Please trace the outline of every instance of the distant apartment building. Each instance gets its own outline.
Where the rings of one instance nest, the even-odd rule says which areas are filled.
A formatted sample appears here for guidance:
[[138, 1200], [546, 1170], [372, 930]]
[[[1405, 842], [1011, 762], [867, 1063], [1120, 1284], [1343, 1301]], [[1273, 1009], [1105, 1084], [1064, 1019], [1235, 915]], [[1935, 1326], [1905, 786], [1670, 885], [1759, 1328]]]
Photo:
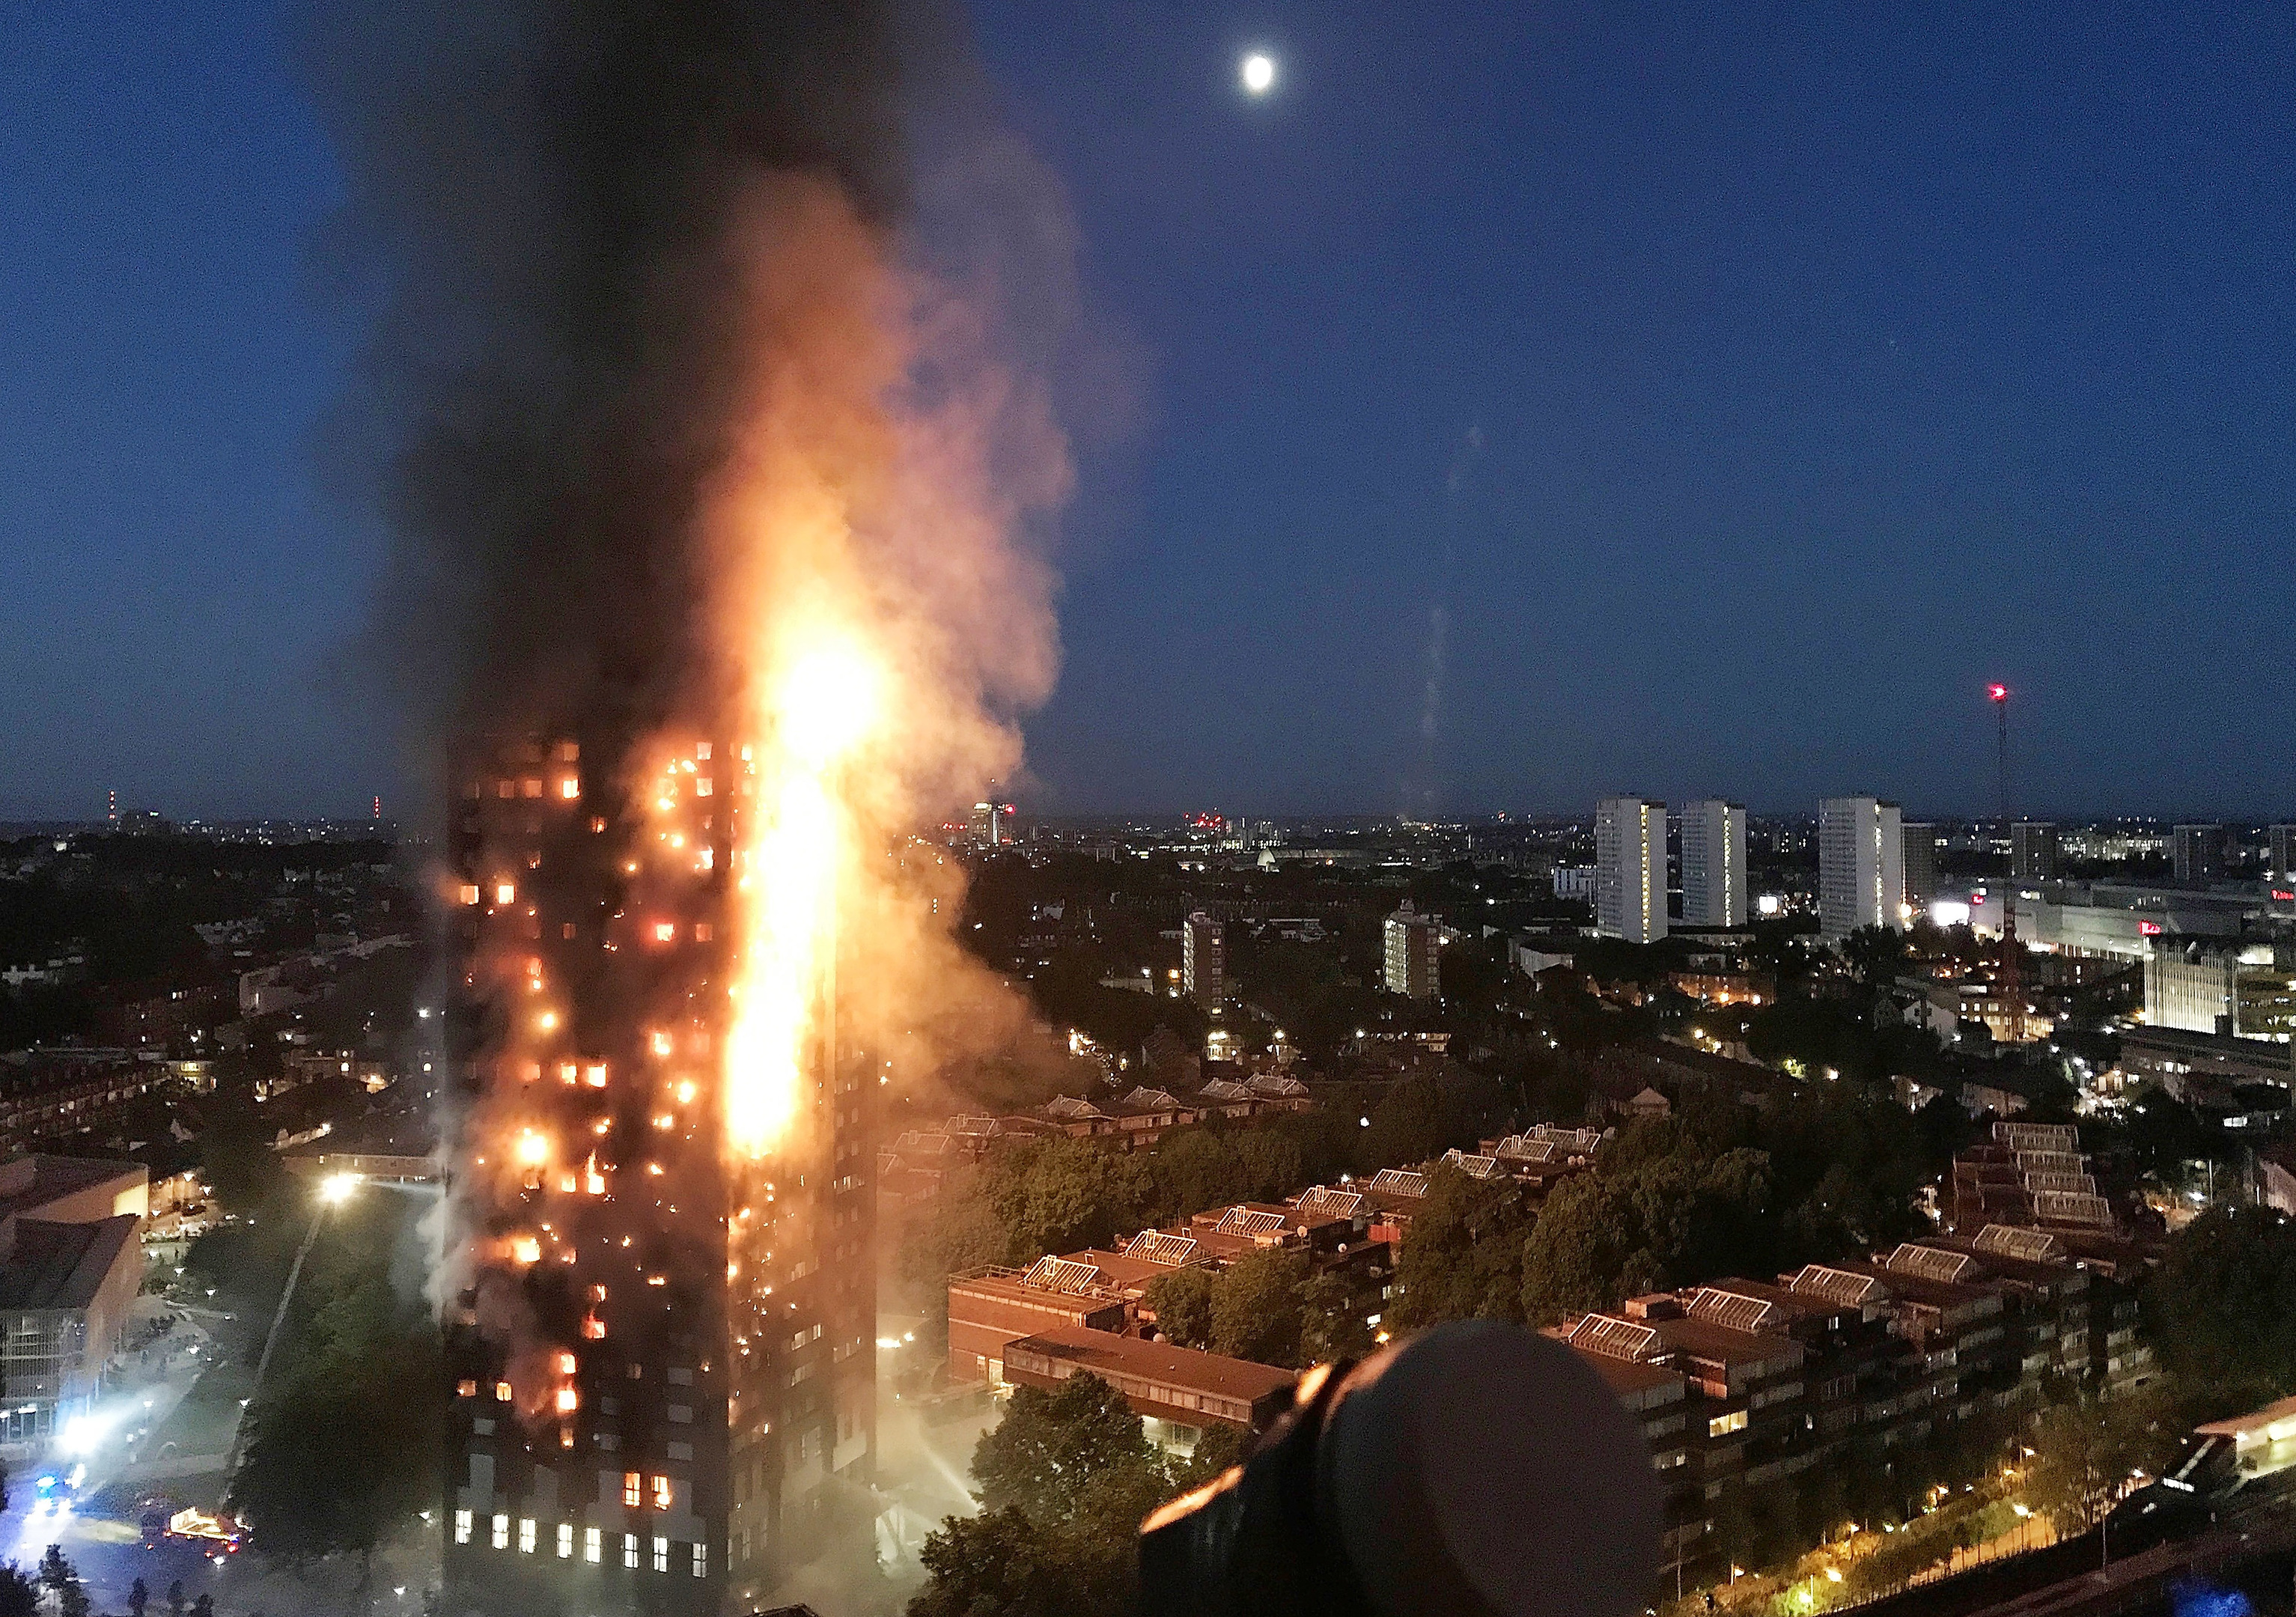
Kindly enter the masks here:
[[1554, 895], [1557, 899], [1574, 899], [1593, 902], [1596, 890], [1596, 871], [1592, 866], [1556, 866], [1551, 874]]
[[2171, 853], [2174, 880], [2180, 885], [2202, 885], [2223, 876], [2226, 861], [2227, 839], [2224, 825], [2213, 823], [2178, 824], [2172, 829]]
[[2059, 849], [2058, 828], [2051, 823], [2020, 821], [2011, 825], [2011, 880], [2021, 882], [2042, 882], [2055, 879]]
[[1686, 928], [1734, 928], [1745, 925], [1749, 917], [1746, 885], [1746, 812], [1742, 805], [1718, 800], [1702, 800], [1684, 805], [1680, 817], [1680, 840], [1683, 892], [1683, 925]]
[[1439, 992], [1439, 958], [1443, 932], [1434, 917], [1418, 913], [1407, 899], [1398, 911], [1386, 918], [1383, 928], [1383, 985], [1388, 991], [1415, 999], [1429, 999]]
[[103, 1388], [106, 1363], [119, 1345], [144, 1276], [139, 1234], [149, 1203], [148, 1170], [138, 1162], [31, 1155], [0, 1163], [0, 1447], [21, 1457], [89, 1407]]
[[2267, 942], [2226, 947], [2194, 943], [2156, 948], [2144, 964], [2145, 1023], [2151, 1027], [2256, 1039], [2288, 1040], [2296, 1030], [2296, 973]]
[[2296, 885], [2296, 824], [2275, 824], [2268, 828], [2269, 869], [2270, 879], [2276, 884]]
[[1821, 935], [1837, 942], [1860, 928], [1877, 925], [1901, 928], [1904, 889], [1902, 817], [1898, 805], [1868, 796], [1831, 798], [1822, 801], [1819, 827]]
[[1901, 857], [1906, 902], [1921, 914], [1938, 898], [1939, 892], [1937, 868], [1937, 834], [1935, 824], [1928, 822], [1906, 822], [1901, 825]]
[[1200, 911], [1189, 915], [1183, 929], [1183, 970], [1185, 992], [1191, 1000], [1208, 1012], [1218, 1010], [1224, 1002], [1226, 987], [1224, 932], [1220, 923], [1206, 913]]
[[1597, 805], [1595, 917], [1600, 934], [1639, 944], [1653, 943], [1667, 935], [1666, 811], [1664, 803], [1639, 798], [1606, 798]]

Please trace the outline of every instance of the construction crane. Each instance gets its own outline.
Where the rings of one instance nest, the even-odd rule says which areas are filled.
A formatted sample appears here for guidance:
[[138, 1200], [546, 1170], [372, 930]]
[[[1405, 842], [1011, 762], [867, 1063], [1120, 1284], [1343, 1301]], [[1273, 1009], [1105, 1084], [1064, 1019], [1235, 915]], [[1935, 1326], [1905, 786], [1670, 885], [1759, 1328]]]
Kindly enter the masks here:
[[2003, 883], [2003, 969], [2001, 989], [2006, 1010], [2009, 1043], [2024, 1042], [2025, 1014], [2021, 985], [2021, 956], [2015, 928], [2014, 841], [2010, 812], [2008, 707], [2009, 688], [1997, 681], [1988, 686], [1988, 696], [1996, 708], [1997, 721], [1997, 803], [1999, 815], [2012, 850], [2009, 877]]

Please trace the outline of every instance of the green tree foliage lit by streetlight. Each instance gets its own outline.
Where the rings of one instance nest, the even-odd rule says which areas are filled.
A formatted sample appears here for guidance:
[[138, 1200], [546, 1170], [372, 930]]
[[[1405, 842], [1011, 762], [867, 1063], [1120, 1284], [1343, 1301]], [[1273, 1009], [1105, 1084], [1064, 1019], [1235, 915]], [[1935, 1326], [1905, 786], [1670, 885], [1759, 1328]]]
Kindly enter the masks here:
[[972, 1463], [983, 1511], [977, 1517], [950, 1517], [928, 1539], [921, 1556], [930, 1581], [908, 1606], [909, 1617], [1061, 1617], [1130, 1611], [1136, 1601], [1135, 1536], [1140, 1518], [1164, 1500], [1213, 1476], [1237, 1457], [1240, 1436], [1215, 1424], [1189, 1461], [1171, 1462], [1147, 1442], [1141, 1420], [1116, 1391], [1097, 1376], [1078, 1373], [1052, 1390], [1017, 1388], [1002, 1424], [981, 1438]]
[[330, 1213], [291, 1303], [279, 1359], [247, 1416], [250, 1432], [242, 1465], [230, 1482], [227, 1504], [249, 1525], [254, 1547], [292, 1566], [346, 1554], [362, 1559], [362, 1588], [375, 1549], [435, 1502], [443, 1414], [438, 1334], [420, 1291], [394, 1285], [394, 1268], [411, 1275], [416, 1266], [393, 1260], [412, 1250], [421, 1205], [400, 1194], [371, 1187]]
[[1209, 1348], [1212, 1337], [1213, 1300], [1220, 1286], [1218, 1277], [1206, 1267], [1193, 1264], [1154, 1277], [1143, 1290], [1143, 1310], [1152, 1315], [1160, 1335], [1177, 1346], [1195, 1349]]

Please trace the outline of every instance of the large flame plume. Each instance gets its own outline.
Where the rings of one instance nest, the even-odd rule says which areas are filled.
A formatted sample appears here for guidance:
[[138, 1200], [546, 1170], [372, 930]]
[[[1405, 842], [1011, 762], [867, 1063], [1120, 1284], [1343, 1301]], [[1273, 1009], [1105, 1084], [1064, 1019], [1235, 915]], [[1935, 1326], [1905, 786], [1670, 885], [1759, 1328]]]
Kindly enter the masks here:
[[[936, 6], [870, 1], [410, 0], [396, 7], [343, 6], [311, 53], [345, 165], [347, 246], [369, 249], [382, 300], [351, 439], [386, 447], [378, 494], [397, 537], [380, 618], [443, 801], [508, 736], [532, 751], [485, 783], [554, 813], [531, 865], [523, 823], [440, 886], [455, 925], [491, 940], [458, 988], [487, 1008], [452, 1127], [459, 1177], [441, 1234], [440, 1298], [475, 1293], [481, 1328], [524, 1344], [519, 1402], [537, 1408], [566, 1395], [566, 1322], [526, 1317], [585, 1247], [583, 1202], [693, 1211], [701, 1153], [723, 1153], [726, 1216], [767, 1202], [779, 1163], [802, 1157], [838, 1040], [898, 1087], [1024, 1024], [1025, 1011], [952, 940], [963, 875], [922, 833], [1021, 767], [1016, 718], [1048, 694], [1057, 664], [1051, 580], [1036, 534], [1071, 478], [1040, 373], [1068, 282], [1070, 240], [1054, 188], [971, 103], [961, 27]], [[637, 1284], [670, 1288], [726, 1260], [726, 1243], [648, 1258]], [[617, 886], [569, 895], [606, 842]], [[674, 991], [639, 956], [686, 960]]]

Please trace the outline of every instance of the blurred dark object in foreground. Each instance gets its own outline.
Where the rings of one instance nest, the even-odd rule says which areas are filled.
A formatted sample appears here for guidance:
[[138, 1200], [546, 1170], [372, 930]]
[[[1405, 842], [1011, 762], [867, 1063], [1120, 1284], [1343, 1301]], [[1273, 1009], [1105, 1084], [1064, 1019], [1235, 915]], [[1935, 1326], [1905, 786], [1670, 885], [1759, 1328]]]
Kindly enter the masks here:
[[1561, 1344], [1494, 1321], [1447, 1324], [1355, 1364], [1321, 1367], [1302, 1376], [1294, 1408], [1273, 1425], [1244, 1465], [1152, 1514], [1141, 1528], [1142, 1609], [1152, 1617], [1621, 1617], [1642, 1607], [1656, 1570], [1661, 1498], [1640, 1432], [1595, 1373]]

